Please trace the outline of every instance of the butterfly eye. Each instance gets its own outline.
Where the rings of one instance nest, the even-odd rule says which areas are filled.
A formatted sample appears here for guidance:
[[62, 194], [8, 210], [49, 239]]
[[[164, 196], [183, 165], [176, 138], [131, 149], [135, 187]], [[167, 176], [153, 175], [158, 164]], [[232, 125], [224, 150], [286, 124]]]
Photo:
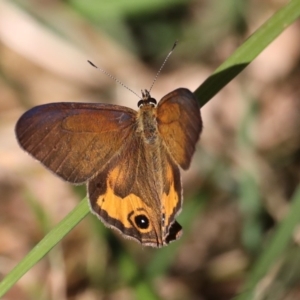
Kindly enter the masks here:
[[141, 214], [142, 215], [135, 216], [135, 218], [134, 219], [137, 226], [138, 227], [142, 229], [147, 229], [149, 226], [149, 220], [145, 215]]
[[155, 106], [157, 105], [157, 101], [153, 98], [149, 98], [149, 100], [148, 100], [151, 105], [152, 103], [154, 107]]

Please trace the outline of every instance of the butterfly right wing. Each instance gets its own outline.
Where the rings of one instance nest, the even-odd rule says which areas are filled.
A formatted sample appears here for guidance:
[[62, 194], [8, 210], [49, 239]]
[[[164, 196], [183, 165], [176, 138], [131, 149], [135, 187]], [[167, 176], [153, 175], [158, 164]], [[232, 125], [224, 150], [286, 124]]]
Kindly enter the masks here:
[[180, 165], [184, 169], [188, 169], [193, 154], [195, 150], [196, 143], [202, 130], [202, 121], [198, 104], [197, 99], [193, 93], [184, 88], [180, 88], [171, 92], [162, 98], [158, 104], [157, 109], [157, 116], [158, 128], [161, 138], [163, 139], [168, 150], [175, 162]]
[[22, 148], [38, 160], [49, 169], [62, 178], [72, 183], [78, 184], [85, 182], [92, 177], [103, 168], [112, 157], [117, 154], [123, 146], [127, 137], [132, 133], [136, 119], [136, 111], [129, 108], [114, 105], [104, 104], [70, 103], [53, 103], [35, 107], [24, 113], [18, 121], [16, 127], [16, 132], [17, 138]]

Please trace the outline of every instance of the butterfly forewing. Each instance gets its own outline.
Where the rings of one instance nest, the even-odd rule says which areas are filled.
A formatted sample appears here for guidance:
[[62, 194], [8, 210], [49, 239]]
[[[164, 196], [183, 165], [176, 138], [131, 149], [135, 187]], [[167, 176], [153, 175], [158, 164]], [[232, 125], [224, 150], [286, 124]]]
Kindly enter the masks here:
[[190, 164], [192, 156], [195, 150], [195, 146], [202, 129], [202, 122], [199, 107], [196, 98], [193, 93], [188, 90], [183, 88], [179, 88], [163, 97], [159, 103], [157, 109], [157, 115], [158, 129], [162, 138], [164, 141], [169, 152], [176, 163], [180, 165], [183, 169], [187, 169]]
[[64, 103], [56, 103], [38, 106], [26, 112], [19, 120], [16, 126], [16, 134], [21, 147], [41, 162], [48, 168], [59, 176], [68, 181], [74, 183], [81, 183], [85, 182], [103, 168], [112, 157], [118, 153], [122, 147], [126, 138], [131, 134], [136, 120], [136, 112], [126, 107], [104, 104]]

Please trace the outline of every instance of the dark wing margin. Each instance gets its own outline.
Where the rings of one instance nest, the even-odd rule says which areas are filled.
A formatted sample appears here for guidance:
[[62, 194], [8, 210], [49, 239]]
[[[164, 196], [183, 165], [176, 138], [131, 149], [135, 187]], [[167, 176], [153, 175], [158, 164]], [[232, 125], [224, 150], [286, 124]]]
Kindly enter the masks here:
[[193, 154], [202, 129], [202, 121], [199, 107], [195, 95], [187, 89], [179, 88], [164, 96], [159, 103], [157, 109], [157, 114], [158, 130], [169, 152], [176, 163], [180, 165], [184, 169], [188, 169]]
[[15, 130], [18, 141], [21, 147], [48, 168], [60, 177], [67, 181], [77, 184], [85, 182], [103, 168], [112, 157], [120, 151], [127, 136], [131, 134], [136, 120], [136, 111], [125, 107], [106, 104], [70, 103], [53, 103], [35, 107], [24, 113], [17, 122]]

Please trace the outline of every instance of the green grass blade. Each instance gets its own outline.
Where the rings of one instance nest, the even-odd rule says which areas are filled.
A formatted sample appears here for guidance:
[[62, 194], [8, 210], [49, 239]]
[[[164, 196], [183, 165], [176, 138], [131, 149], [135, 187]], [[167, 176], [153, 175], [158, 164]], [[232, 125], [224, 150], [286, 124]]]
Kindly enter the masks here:
[[55, 245], [61, 241], [63, 237], [69, 233], [89, 212], [89, 208], [86, 197], [75, 208], [41, 240], [25, 257], [3, 280], [0, 284], [0, 298], [30, 269], [52, 249]]
[[222, 64], [218, 67], [210, 77], [194, 92], [198, 99], [201, 107], [205, 104], [227, 84], [241, 72], [251, 62], [278, 36], [300, 16], [300, 0], [291, 0], [288, 4], [278, 11], [269, 19], [253, 34]]
[[291, 240], [294, 229], [300, 221], [300, 185], [294, 194], [291, 204], [289, 212], [282, 222], [280, 224], [269, 244], [266, 246], [265, 251], [261, 254], [253, 268], [246, 283], [244, 287], [245, 292], [236, 298], [236, 300], [249, 300], [254, 299], [254, 290], [258, 283], [274, 264], [286, 248]]

